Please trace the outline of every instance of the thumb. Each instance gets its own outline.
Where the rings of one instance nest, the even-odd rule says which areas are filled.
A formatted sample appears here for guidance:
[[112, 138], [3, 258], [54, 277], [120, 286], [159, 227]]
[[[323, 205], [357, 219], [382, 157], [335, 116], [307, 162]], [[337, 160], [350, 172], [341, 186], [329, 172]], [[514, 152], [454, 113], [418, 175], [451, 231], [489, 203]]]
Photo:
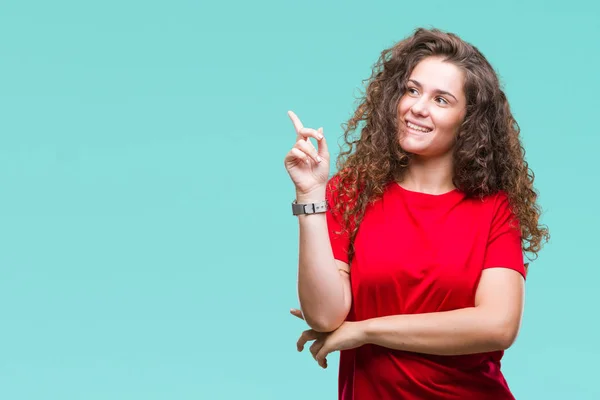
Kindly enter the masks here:
[[304, 320], [304, 318], [302, 314], [301, 310], [296, 309], [292, 308], [290, 311], [291, 314], [303, 320]]

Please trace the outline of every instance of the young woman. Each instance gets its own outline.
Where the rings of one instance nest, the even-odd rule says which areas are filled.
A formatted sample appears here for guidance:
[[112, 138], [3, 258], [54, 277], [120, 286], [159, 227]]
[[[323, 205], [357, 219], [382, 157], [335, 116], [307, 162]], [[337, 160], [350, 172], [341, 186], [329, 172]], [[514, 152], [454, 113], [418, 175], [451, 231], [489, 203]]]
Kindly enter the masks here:
[[[292, 314], [305, 319], [311, 329], [303, 332], [297, 344], [299, 352], [309, 340], [313, 342], [309, 349], [320, 366], [327, 367], [326, 355], [340, 350], [339, 399], [514, 399], [500, 369], [502, 354], [515, 340], [521, 323], [527, 266], [523, 253], [537, 254], [549, 231], [538, 223], [540, 213], [533, 184], [533, 175], [524, 159], [518, 127], [495, 72], [482, 53], [453, 34], [435, 30], [417, 29], [413, 35], [383, 52], [368, 85], [365, 97], [346, 126], [345, 140], [349, 148], [340, 154], [337, 173], [329, 179], [329, 153], [322, 129], [304, 128], [295, 113], [289, 112], [297, 133], [297, 141], [283, 162], [296, 188], [296, 199], [292, 206], [300, 227], [298, 290], [301, 310], [292, 310]], [[360, 137], [354, 141], [349, 135], [360, 127]], [[318, 143], [317, 150], [309, 140], [312, 136]]]

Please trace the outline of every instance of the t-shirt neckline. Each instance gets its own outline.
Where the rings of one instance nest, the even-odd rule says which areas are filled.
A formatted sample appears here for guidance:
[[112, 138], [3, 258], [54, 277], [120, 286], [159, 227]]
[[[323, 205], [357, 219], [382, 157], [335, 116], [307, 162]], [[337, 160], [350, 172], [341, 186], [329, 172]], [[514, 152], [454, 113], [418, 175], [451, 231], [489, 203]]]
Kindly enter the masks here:
[[439, 194], [432, 194], [423, 192], [413, 191], [405, 188], [395, 181], [391, 181], [392, 185], [398, 190], [408, 196], [417, 199], [427, 201], [432, 201], [450, 199], [457, 197], [462, 196], [462, 192], [457, 188], [451, 190], [447, 192]]
[[427, 196], [438, 197], [448, 195], [459, 190], [458, 188], [455, 188], [447, 192], [442, 193], [438, 194], [432, 194], [423, 192], [415, 191], [408, 189], [402, 186], [397, 182], [394, 181], [393, 184], [402, 190], [409, 193], [417, 195], [422, 195]]

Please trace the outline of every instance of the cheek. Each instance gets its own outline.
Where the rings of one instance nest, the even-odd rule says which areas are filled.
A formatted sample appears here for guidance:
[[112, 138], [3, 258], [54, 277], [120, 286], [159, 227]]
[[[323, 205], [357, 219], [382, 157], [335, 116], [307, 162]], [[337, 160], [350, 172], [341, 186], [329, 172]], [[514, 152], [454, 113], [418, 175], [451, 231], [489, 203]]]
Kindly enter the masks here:
[[437, 127], [446, 130], [450, 131], [454, 131], [458, 129], [462, 122], [462, 116], [456, 113], [452, 113], [444, 112], [447, 110], [441, 110], [436, 116], [432, 116], [436, 122]]
[[401, 116], [405, 115], [410, 108], [411, 106], [411, 101], [410, 97], [406, 96], [402, 96], [398, 104], [398, 114]]

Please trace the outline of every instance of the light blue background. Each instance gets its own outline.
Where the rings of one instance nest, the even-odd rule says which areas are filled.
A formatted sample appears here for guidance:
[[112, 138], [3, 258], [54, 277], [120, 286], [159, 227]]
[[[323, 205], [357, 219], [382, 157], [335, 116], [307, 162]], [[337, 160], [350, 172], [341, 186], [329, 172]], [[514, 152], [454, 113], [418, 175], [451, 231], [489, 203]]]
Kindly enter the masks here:
[[240, 1], [209, 4], [188, 0], [155, 1], [111, 0], [89, 2], [60, 0], [0, 2], [0, 399], [334, 399], [337, 392], [337, 355], [330, 356], [330, 369], [321, 370], [307, 353], [296, 353], [295, 342], [305, 325], [287, 313], [296, 304], [297, 224], [289, 206], [295, 192], [283, 166], [283, 157], [293, 144], [295, 133], [285, 111], [292, 108], [308, 127], [324, 127], [333, 155], [337, 156], [341, 125], [353, 110], [356, 95], [381, 50], [408, 35], [418, 26], [437, 27], [457, 33], [480, 48], [500, 73], [521, 130], [544, 210], [542, 221], [551, 227], [552, 238], [530, 270], [525, 317], [519, 340], [506, 354], [503, 369], [517, 399], [600, 399], [597, 377], [600, 266], [597, 259], [599, 114], [600, 14], [594, 1], [520, 2], [441, 1], [395, 2]]

